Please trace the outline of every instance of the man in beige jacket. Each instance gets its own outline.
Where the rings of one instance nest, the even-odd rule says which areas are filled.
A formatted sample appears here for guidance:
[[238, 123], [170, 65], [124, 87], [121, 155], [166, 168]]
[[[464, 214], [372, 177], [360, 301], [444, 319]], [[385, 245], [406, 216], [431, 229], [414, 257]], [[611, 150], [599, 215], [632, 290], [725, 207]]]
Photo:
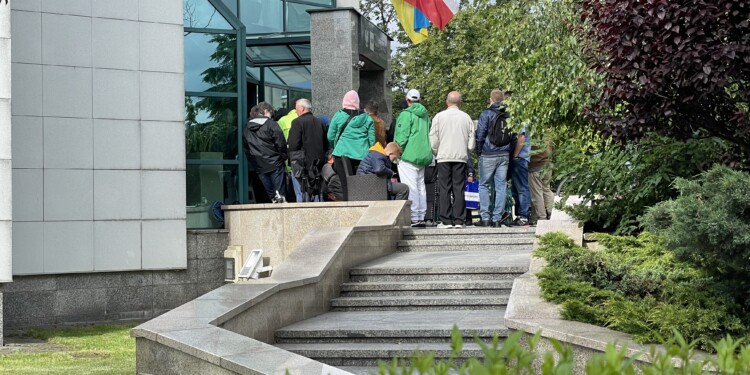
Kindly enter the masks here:
[[[466, 179], [466, 163], [475, 145], [474, 123], [469, 115], [459, 109], [461, 98], [460, 92], [453, 91], [448, 94], [446, 101], [447, 109], [439, 113], [433, 118], [429, 136], [433, 154], [437, 160], [439, 199], [439, 213], [441, 221], [439, 228], [463, 228], [466, 215], [466, 208], [464, 196], [464, 187]], [[451, 193], [454, 198], [451, 202]]]

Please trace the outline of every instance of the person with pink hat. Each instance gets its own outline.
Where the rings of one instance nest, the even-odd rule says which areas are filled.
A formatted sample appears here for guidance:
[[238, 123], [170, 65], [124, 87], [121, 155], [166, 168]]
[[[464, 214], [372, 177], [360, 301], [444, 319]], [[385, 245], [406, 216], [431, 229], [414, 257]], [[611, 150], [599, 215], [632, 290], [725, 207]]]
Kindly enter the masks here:
[[350, 90], [344, 95], [342, 103], [343, 108], [335, 113], [332, 118], [327, 133], [328, 140], [333, 149], [334, 163], [333, 168], [340, 177], [344, 199], [348, 199], [348, 194], [346, 180], [346, 171], [342, 157], [347, 157], [351, 163], [351, 171], [356, 171], [361, 160], [366, 157], [370, 149], [376, 142], [374, 123], [371, 117], [365, 112], [360, 110], [360, 99], [356, 91]]

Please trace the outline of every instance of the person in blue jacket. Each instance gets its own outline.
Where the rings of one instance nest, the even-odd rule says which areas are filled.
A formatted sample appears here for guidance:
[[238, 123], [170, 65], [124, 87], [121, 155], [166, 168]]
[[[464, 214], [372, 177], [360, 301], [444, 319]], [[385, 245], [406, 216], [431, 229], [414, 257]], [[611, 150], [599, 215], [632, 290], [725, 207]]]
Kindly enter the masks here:
[[401, 149], [397, 142], [390, 142], [384, 148], [378, 143], [371, 147], [366, 157], [361, 162], [358, 167], [356, 174], [361, 175], [374, 174], [382, 177], [388, 179], [388, 189], [389, 195], [394, 196], [396, 200], [407, 200], [409, 197], [409, 189], [406, 184], [390, 181], [393, 176], [392, 162], [401, 157]]

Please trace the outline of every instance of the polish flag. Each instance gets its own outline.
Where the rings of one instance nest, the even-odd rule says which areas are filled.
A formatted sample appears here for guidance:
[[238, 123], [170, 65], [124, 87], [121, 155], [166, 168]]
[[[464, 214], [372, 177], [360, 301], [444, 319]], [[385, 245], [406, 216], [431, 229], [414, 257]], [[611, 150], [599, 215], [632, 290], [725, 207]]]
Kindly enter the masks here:
[[459, 6], [459, 0], [405, 0], [423, 13], [438, 29], [442, 30], [453, 17], [458, 10]]

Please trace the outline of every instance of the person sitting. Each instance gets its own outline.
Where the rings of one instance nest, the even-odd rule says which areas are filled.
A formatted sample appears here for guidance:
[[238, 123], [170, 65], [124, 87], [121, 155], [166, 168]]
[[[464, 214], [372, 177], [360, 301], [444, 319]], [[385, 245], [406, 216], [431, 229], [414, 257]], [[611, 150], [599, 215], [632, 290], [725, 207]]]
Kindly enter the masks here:
[[375, 174], [388, 180], [388, 192], [390, 196], [395, 196], [395, 200], [407, 200], [409, 197], [409, 188], [406, 184], [390, 181], [393, 176], [392, 166], [392, 162], [400, 158], [401, 154], [401, 148], [398, 143], [390, 142], [384, 148], [378, 143], [371, 147], [366, 157], [361, 162], [358, 167], [356, 174], [361, 175]]

